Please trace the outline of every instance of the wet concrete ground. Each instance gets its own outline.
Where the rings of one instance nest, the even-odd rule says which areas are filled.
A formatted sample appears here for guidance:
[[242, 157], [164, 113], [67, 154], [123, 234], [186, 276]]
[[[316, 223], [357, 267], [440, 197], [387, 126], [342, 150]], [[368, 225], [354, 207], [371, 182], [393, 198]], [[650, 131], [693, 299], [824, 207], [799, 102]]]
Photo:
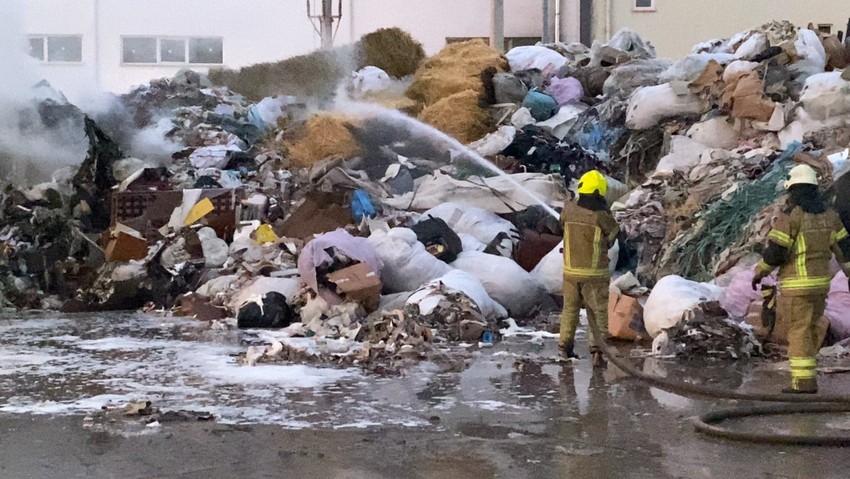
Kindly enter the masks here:
[[[399, 377], [377, 377], [356, 369], [340, 370], [298, 365], [235, 366], [230, 355], [242, 351], [254, 333], [215, 331], [195, 321], [128, 314], [78, 317], [48, 317], [0, 320], [0, 478], [255, 478], [269, 477], [366, 478], [608, 478], [715, 478], [846, 478], [850, 457], [843, 449], [759, 446], [718, 441], [697, 435], [688, 421], [691, 416], [731, 404], [688, 399], [648, 388], [614, 370], [593, 371], [587, 362], [555, 363], [555, 344], [513, 338], [492, 348], [463, 350], [464, 367], [423, 362]], [[780, 389], [787, 373], [764, 361], [681, 362], [644, 359], [644, 370], [685, 380], [750, 391]], [[146, 398], [162, 409], [212, 410], [219, 418], [215, 423], [167, 423], [147, 428], [136, 419], [119, 421], [105, 429], [83, 428], [83, 417], [102, 406]], [[850, 416], [749, 421], [740, 427], [795, 431], [800, 425], [831, 433], [848, 431]], [[841, 374], [821, 379], [824, 392], [848, 391], [850, 382]]]

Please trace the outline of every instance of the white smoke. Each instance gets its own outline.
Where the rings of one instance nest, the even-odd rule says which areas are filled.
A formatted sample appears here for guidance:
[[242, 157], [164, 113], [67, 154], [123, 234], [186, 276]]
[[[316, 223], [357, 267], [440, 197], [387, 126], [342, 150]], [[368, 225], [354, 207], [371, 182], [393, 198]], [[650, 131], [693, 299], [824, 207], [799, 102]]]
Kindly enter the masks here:
[[0, 115], [0, 168], [4, 173], [2, 182], [32, 182], [48, 178], [51, 172], [64, 166], [79, 163], [85, 158], [87, 144], [83, 130], [74, 128], [67, 122], [61, 122], [51, 128], [44, 125], [36, 108], [38, 101], [46, 96], [61, 99], [54, 91], [33, 88], [40, 80], [36, 73], [36, 61], [26, 54], [26, 39], [19, 29], [20, 19], [15, 8], [0, 2], [0, 16], [4, 24], [0, 31]]

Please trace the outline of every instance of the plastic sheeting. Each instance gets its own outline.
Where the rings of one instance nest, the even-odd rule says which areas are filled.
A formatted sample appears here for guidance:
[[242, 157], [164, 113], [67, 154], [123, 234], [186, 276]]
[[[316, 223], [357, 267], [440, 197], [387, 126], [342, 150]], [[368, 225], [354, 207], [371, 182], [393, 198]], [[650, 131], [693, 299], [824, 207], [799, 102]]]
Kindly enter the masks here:
[[[480, 208], [499, 214], [522, 210], [539, 203], [521, 188], [526, 189], [550, 206], [560, 207], [566, 197], [566, 191], [561, 180], [556, 176], [537, 173], [528, 173], [505, 175], [483, 178], [473, 176], [463, 180], [456, 179], [439, 171], [435, 171], [433, 176], [418, 179], [415, 191], [383, 200], [386, 205], [403, 210], [426, 210], [450, 201]], [[517, 187], [517, 182], [522, 188]]]

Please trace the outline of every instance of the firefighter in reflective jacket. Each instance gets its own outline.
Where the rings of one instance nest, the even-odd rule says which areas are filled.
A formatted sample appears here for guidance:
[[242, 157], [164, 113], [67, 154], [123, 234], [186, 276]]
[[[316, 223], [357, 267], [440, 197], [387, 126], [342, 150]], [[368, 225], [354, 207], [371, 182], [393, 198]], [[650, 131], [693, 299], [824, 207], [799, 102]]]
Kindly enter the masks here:
[[823, 316], [832, 276], [829, 265], [833, 252], [840, 263], [845, 273], [850, 273], [850, 238], [837, 213], [826, 207], [818, 189], [817, 173], [807, 165], [798, 165], [791, 170], [784, 185], [789, 194], [788, 205], [776, 219], [768, 236], [768, 244], [756, 269], [752, 287], [757, 289], [762, 279], [778, 268], [779, 295], [777, 299], [777, 320], [788, 325], [788, 351], [791, 373], [791, 387], [782, 391], [788, 393], [817, 393], [816, 362], [815, 356], [820, 346], [817, 342], [816, 322]]
[[[559, 347], [567, 357], [577, 358], [574, 349], [574, 337], [579, 321], [580, 308], [585, 307], [589, 321], [594, 321], [603, 335], [608, 333], [608, 297], [610, 277], [608, 251], [616, 240], [619, 228], [609, 209], [605, 196], [607, 189], [606, 179], [600, 172], [593, 170], [580, 177], [577, 201], [567, 200], [560, 217], [564, 227], [563, 253], [564, 257], [564, 279], [563, 292], [564, 304], [561, 317]], [[600, 367], [606, 365], [598, 345], [605, 338], [597, 338], [590, 334], [590, 349], [594, 366]]]

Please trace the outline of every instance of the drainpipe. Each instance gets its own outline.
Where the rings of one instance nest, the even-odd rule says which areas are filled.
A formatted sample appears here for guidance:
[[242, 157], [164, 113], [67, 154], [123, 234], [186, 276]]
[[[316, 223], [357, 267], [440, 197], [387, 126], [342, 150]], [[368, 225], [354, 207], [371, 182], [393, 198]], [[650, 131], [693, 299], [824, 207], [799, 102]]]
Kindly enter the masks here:
[[94, 17], [93, 54], [93, 58], [95, 74], [95, 85], [98, 91], [101, 91], [101, 66], [99, 60], [99, 31], [100, 27], [99, 22], [99, 0], [93, 0]]
[[606, 0], [606, 13], [605, 36], [605, 40], [606, 42], [611, 38], [613, 26], [612, 21], [613, 14], [612, 9], [612, 0]]
[[504, 0], [491, 0], [491, 20], [490, 41], [490, 45], [500, 53], [504, 53]]
[[555, 31], [556, 27], [555, 14], [555, 0], [543, 0], [543, 29], [542, 42], [546, 44], [554, 43], [555, 39]]

